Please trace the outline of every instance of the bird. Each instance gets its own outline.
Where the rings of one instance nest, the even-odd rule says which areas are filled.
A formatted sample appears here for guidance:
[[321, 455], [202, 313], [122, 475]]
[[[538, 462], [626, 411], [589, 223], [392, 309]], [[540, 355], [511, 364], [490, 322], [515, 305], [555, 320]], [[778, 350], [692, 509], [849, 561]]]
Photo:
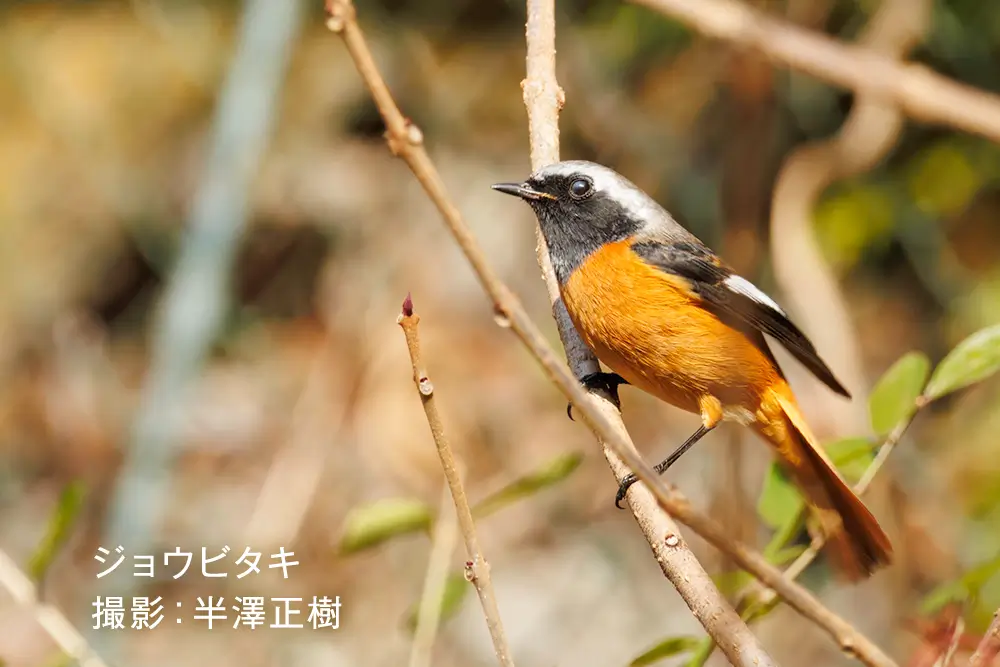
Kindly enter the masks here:
[[[774, 299], [735, 271], [640, 188], [612, 169], [590, 161], [568, 160], [544, 166], [522, 182], [496, 183], [492, 189], [525, 200], [534, 212], [548, 249], [563, 303], [580, 337], [608, 369], [579, 378], [586, 390], [606, 389], [616, 396], [618, 385], [632, 385], [684, 411], [700, 415], [701, 426], [655, 469], [659, 475], [721, 422], [735, 422], [751, 429], [772, 448], [780, 465], [797, 485], [825, 537], [828, 552], [837, 573], [856, 582], [892, 562], [892, 544], [874, 516], [848, 485], [812, 432], [764, 335], [776, 340], [833, 392], [850, 399], [850, 395], [807, 338]], [[618, 507], [637, 478], [632, 473], [622, 480], [615, 500]]]

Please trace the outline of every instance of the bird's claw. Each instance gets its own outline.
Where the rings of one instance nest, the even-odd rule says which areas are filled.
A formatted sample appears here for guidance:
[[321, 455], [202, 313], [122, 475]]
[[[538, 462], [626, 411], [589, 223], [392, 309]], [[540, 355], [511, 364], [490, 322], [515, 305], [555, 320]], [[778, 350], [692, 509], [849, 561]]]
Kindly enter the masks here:
[[[620, 410], [620, 400], [618, 394], [618, 387], [623, 384], [630, 384], [621, 375], [614, 373], [595, 372], [584, 376], [580, 379], [581, 384], [589, 391], [602, 390], [607, 393], [610, 399], [616, 407]], [[573, 406], [570, 402], [567, 406], [567, 414], [570, 420], [574, 420], [572, 413]]]
[[633, 472], [624, 477], [621, 482], [615, 498], [615, 504], [618, 509], [624, 509], [620, 503], [625, 499], [628, 490], [632, 485], [638, 481], [638, 477]]

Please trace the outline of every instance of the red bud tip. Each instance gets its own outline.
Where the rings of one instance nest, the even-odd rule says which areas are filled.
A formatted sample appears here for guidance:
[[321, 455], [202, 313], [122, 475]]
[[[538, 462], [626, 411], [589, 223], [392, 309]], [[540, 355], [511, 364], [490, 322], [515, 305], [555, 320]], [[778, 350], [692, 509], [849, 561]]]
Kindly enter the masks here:
[[411, 295], [408, 291], [408, 293], [402, 304], [402, 313], [404, 317], [411, 317], [413, 314], [413, 304]]

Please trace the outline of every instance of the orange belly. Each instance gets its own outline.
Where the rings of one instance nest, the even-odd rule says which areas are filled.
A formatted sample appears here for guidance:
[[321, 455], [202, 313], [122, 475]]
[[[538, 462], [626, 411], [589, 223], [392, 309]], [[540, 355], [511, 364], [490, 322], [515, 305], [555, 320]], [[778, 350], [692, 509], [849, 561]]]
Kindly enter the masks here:
[[583, 339], [603, 363], [637, 387], [681, 409], [698, 413], [700, 400], [707, 396], [716, 397], [725, 410], [741, 406], [753, 414], [757, 412], [763, 393], [781, 378], [770, 360], [742, 333], [724, 324], [713, 314], [701, 307], [699, 300], [687, 290], [685, 281], [650, 266], [631, 251], [628, 240], [607, 245], [586, 260], [562, 287], [563, 300], [572, 319]]

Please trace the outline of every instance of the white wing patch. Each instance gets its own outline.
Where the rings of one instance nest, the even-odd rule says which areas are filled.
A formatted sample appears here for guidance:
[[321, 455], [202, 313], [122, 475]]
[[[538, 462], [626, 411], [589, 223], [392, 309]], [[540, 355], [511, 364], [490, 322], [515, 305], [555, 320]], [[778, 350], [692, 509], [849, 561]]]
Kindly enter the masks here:
[[728, 277], [724, 282], [725, 286], [732, 291], [747, 297], [760, 304], [773, 309], [785, 317], [784, 312], [778, 304], [753, 284], [740, 276], [733, 274]]

